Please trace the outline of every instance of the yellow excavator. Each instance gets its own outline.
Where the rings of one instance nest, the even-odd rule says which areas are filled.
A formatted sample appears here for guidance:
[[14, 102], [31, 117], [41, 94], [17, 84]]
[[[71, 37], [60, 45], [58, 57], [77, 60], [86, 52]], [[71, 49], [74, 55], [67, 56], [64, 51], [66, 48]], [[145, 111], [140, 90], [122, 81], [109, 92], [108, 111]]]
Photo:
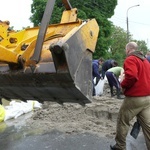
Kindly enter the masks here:
[[31, 100], [36, 100], [40, 102], [48, 101], [52, 101], [60, 103], [68, 102], [85, 104], [91, 102], [92, 92], [92, 56], [95, 49], [99, 32], [99, 27], [95, 19], [80, 20], [77, 16], [77, 8], [72, 8], [72, 7], [68, 0], [61, 0], [65, 8], [62, 14], [61, 20], [59, 24], [49, 24], [53, 10], [55, 2], [55, 0], [48, 0], [46, 6], [41, 23], [39, 27], [28, 28], [20, 31], [13, 31], [9, 30], [9, 21], [0, 21], [0, 98], [4, 98], [8, 100], [17, 99], [22, 101]]

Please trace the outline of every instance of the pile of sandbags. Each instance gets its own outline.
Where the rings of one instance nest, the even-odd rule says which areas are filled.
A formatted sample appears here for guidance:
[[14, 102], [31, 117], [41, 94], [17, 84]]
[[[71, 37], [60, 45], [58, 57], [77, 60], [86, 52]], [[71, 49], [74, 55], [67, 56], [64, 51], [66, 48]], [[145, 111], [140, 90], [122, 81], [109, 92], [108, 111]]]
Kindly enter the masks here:
[[0, 105], [0, 122], [5, 121], [11, 119], [15, 119], [20, 116], [27, 113], [32, 111], [34, 109], [43, 107], [42, 106], [42, 104], [37, 101], [33, 101], [29, 100], [26, 102], [24, 102], [20, 101], [22, 102], [11, 101], [9, 105], [8, 106], [4, 106]]

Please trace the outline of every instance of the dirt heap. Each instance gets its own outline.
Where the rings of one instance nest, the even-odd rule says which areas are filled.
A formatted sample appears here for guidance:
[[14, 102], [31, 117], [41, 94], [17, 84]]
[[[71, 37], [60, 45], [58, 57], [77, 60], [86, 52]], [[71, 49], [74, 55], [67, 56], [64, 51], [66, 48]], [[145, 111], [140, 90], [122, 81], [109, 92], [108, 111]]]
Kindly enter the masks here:
[[104, 92], [102, 96], [97, 96], [93, 97], [92, 103], [88, 104], [84, 106], [78, 105], [80, 104], [65, 103], [62, 105], [52, 102], [46, 102], [43, 104], [43, 108], [39, 110], [35, 110], [32, 117], [28, 120], [28, 124], [31, 126], [36, 127], [39, 129], [44, 129], [45, 131], [56, 130], [67, 133], [76, 133], [81, 132], [79, 133], [88, 132], [94, 134], [96, 134], [102, 136], [111, 136], [115, 134], [116, 126], [116, 121], [119, 109], [122, 102], [122, 100], [119, 100], [114, 97], [114, 98], [110, 97], [109, 89], [107, 87], [107, 83], [104, 88]]

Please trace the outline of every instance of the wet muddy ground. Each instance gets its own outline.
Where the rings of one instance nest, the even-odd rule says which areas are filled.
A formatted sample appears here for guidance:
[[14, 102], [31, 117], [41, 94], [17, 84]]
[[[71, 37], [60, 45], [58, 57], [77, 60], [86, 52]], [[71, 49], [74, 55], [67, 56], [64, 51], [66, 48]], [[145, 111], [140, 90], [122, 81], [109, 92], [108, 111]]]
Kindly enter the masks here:
[[[42, 150], [46, 149], [51, 150], [109, 150], [109, 145], [114, 143], [114, 139], [106, 136], [99, 136], [95, 134], [84, 132], [86, 133], [69, 133], [61, 132], [57, 130], [52, 130], [46, 131], [42, 128], [39, 129], [28, 126], [26, 120], [32, 116], [32, 113], [30, 113], [20, 117], [16, 120], [10, 120], [5, 123], [1, 123], [0, 144], [0, 149], [3, 150]], [[128, 134], [127, 143], [127, 150], [146, 150], [142, 133], [141, 132], [139, 136], [136, 140], [131, 137]]]
[[[64, 104], [63, 106], [56, 103], [46, 103], [43, 105], [43, 109], [37, 110], [21, 116], [15, 119], [8, 120], [0, 124], [0, 150], [42, 150], [46, 149], [51, 150], [110, 150], [110, 144], [114, 144], [115, 128], [116, 121], [118, 109], [121, 103], [121, 101], [104, 97], [95, 97], [92, 103], [84, 107], [77, 104]], [[145, 142], [143, 135], [141, 131], [137, 139], [133, 139], [129, 134], [127, 140], [127, 150], [146, 150]]]

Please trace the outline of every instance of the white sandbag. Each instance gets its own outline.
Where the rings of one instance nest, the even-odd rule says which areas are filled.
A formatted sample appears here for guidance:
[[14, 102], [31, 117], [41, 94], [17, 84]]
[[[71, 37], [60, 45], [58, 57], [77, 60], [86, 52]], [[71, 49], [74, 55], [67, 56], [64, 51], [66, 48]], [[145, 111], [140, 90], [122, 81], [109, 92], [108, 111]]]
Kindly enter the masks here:
[[94, 83], [95, 85], [96, 83], [96, 77], [93, 79]]
[[27, 100], [27, 103], [31, 104], [33, 107], [34, 108], [42, 108], [42, 104], [37, 101], [29, 100]]
[[12, 119], [15, 119], [22, 115], [23, 114], [30, 112], [35, 108], [41, 108], [42, 104], [40, 104], [40, 103], [36, 101], [32, 101], [28, 100], [27, 102], [21, 102], [11, 101], [8, 107], [7, 105], [5, 108], [5, 116], [4, 121], [14, 118]]
[[103, 93], [104, 85], [106, 81], [104, 78], [103, 80], [99, 80], [98, 84], [95, 86], [96, 94], [98, 96], [102, 95]]

